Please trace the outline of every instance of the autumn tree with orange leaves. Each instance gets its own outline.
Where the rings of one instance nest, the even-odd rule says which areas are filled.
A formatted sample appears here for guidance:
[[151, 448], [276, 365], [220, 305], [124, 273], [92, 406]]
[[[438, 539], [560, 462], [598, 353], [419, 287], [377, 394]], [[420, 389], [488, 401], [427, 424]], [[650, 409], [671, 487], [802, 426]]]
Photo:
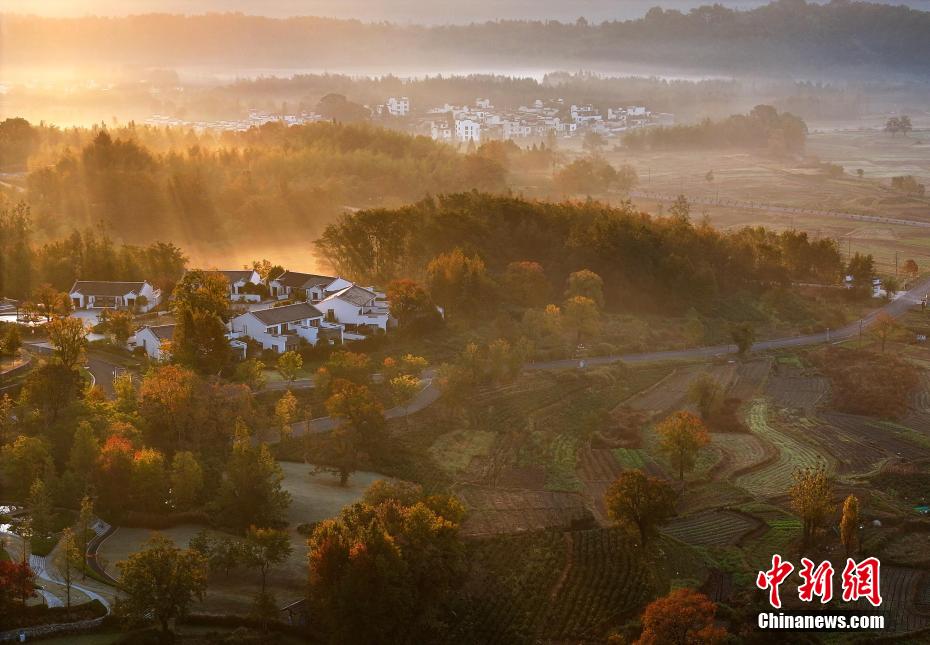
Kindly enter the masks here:
[[707, 596], [691, 589], [679, 588], [647, 605], [642, 616], [643, 631], [635, 645], [713, 645], [725, 642], [727, 635], [727, 631], [715, 623], [716, 605]]
[[661, 438], [659, 448], [667, 456], [674, 467], [678, 470], [679, 480], [683, 480], [684, 472], [692, 470], [695, 465], [696, 457], [700, 449], [709, 443], [710, 437], [706, 427], [699, 417], [689, 412], [680, 411], [667, 418], [656, 427], [656, 431]]

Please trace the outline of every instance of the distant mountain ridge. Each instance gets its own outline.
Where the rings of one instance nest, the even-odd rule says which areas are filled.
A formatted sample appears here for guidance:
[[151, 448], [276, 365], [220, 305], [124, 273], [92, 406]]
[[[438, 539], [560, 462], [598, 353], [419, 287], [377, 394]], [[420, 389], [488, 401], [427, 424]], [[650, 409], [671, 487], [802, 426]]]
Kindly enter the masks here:
[[714, 5], [683, 12], [653, 8], [641, 19], [600, 23], [510, 20], [467, 25], [419, 26], [307, 17], [273, 18], [235, 14], [177, 15], [155, 14], [124, 17], [42, 18], [7, 14], [2, 17], [3, 40], [0, 61], [4, 67], [100, 63], [170, 67], [217, 65], [232, 69], [384, 65], [490, 64], [499, 66], [544, 65], [562, 69], [600, 63], [638, 63], [731, 74], [767, 72], [798, 75], [843, 76], [882, 73], [927, 76], [930, 65], [930, 13], [905, 7], [838, 0], [825, 5], [808, 4], [801, 0], [782, 0], [744, 12]]

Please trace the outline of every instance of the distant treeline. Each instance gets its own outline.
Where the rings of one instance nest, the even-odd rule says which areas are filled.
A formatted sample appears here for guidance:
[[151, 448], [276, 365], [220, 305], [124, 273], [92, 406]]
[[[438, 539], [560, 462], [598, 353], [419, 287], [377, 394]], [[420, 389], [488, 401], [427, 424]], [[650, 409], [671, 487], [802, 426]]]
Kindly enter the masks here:
[[624, 146], [636, 149], [672, 149], [695, 148], [705, 149], [730, 147], [764, 149], [775, 154], [798, 153], [803, 152], [807, 134], [807, 126], [803, 120], [789, 113], [779, 113], [771, 106], [761, 105], [756, 107], [747, 115], [734, 115], [722, 121], [705, 120], [698, 124], [651, 128], [632, 131], [623, 137]]
[[240, 133], [198, 135], [189, 130], [170, 130], [132, 126], [116, 130], [39, 128], [26, 193], [37, 231], [47, 238], [61, 237], [75, 228], [100, 227], [117, 240], [138, 243], [156, 239], [202, 242], [276, 240], [301, 232], [309, 241], [345, 207], [396, 206], [431, 194], [474, 189], [492, 191], [505, 189], [506, 171], [498, 162], [485, 156], [461, 154], [426, 137], [415, 137], [365, 125], [340, 125], [327, 122], [288, 128], [275, 123]]
[[702, 310], [712, 304], [717, 296], [736, 290], [779, 284], [792, 280], [836, 281], [843, 266], [834, 240], [810, 240], [806, 233], [791, 231], [777, 233], [761, 228], [745, 228], [729, 234], [689, 221], [687, 203], [677, 204], [673, 217], [657, 218], [635, 211], [631, 205], [616, 208], [597, 203], [550, 203], [472, 193], [435, 197], [395, 210], [369, 210], [345, 215], [340, 222], [329, 226], [317, 244], [318, 250], [340, 273], [382, 285], [395, 278], [421, 278], [432, 258], [459, 248], [468, 256], [477, 255], [492, 274], [502, 275], [511, 262], [533, 261], [541, 264], [552, 284], [560, 284], [570, 272], [588, 268], [603, 278], [606, 300], [619, 308], [682, 311], [692, 306]]
[[323, 68], [338, 65], [429, 65], [506, 60], [510, 65], [625, 61], [737, 72], [766, 70], [858, 73], [878, 69], [925, 75], [930, 54], [930, 13], [897, 6], [856, 2], [806, 3], [802, 0], [782, 0], [745, 12], [717, 5], [700, 7], [687, 13], [655, 7], [639, 20], [606, 22], [596, 25], [582, 20], [569, 24], [552, 21], [504, 21], [479, 24], [426, 27], [305, 17], [278, 19], [238, 14], [211, 14], [199, 16], [145, 15], [116, 18], [87, 17], [62, 19], [4, 16], [4, 65], [34, 66], [119, 61], [123, 64], [170, 66], [201, 65], [259, 68]]

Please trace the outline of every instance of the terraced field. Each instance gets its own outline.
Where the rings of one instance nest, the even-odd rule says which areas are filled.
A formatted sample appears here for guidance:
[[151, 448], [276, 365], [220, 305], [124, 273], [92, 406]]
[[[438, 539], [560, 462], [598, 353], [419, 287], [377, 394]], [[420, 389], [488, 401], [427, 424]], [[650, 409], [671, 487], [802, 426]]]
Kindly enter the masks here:
[[525, 490], [509, 490], [469, 485], [463, 485], [454, 491], [469, 512], [460, 530], [464, 536], [477, 537], [541, 530], [552, 527], [569, 527], [574, 522], [583, 521], [591, 517], [580, 494]]
[[832, 470], [832, 459], [819, 452], [817, 448], [800, 439], [801, 433], [796, 429], [777, 423], [771, 418], [768, 403], [761, 398], [753, 402], [749, 415], [749, 422], [752, 432], [773, 445], [778, 451], [778, 457], [758, 468], [737, 476], [735, 483], [758, 498], [769, 498], [786, 493], [792, 484], [793, 473], [799, 469], [825, 464]]
[[715, 479], [724, 480], [729, 480], [733, 475], [750, 470], [777, 456], [774, 447], [761, 437], [753, 434], [732, 434], [712, 434], [710, 446], [722, 453], [721, 459], [715, 466], [712, 472]]
[[721, 546], [737, 544], [743, 536], [759, 527], [761, 522], [747, 515], [725, 510], [709, 510], [673, 519], [663, 528], [663, 532], [688, 544], [704, 546]]
[[471, 626], [468, 633], [451, 635], [450, 641], [494, 643], [569, 641], [574, 642], [599, 638], [607, 624], [616, 624], [633, 615], [653, 592], [649, 573], [625, 533], [617, 529], [595, 529], [568, 533], [546, 532], [500, 537], [474, 544], [470, 556], [474, 566], [469, 586], [475, 598], [476, 611], [461, 622]]

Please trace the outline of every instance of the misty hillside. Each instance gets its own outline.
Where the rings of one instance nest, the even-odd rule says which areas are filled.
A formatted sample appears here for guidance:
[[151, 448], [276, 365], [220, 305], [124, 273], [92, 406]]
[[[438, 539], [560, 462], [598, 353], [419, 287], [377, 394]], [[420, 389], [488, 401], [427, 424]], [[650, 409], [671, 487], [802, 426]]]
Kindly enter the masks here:
[[274, 18], [229, 14], [211, 14], [198, 16], [148, 15], [117, 18], [42, 18], [8, 15], [3, 18], [3, 60], [5, 66], [47, 66], [74, 62], [185, 67], [203, 65], [249, 69], [384, 65], [491, 64], [569, 66], [590, 64], [641, 63], [730, 74], [758, 72], [829, 75], [857, 75], [878, 71], [919, 76], [928, 71], [930, 13], [899, 6], [843, 2], [820, 5], [794, 0], [781, 1], [742, 12], [719, 6], [706, 6], [688, 11], [651, 9], [642, 19], [599, 23], [508, 21], [429, 27], [318, 18]]

